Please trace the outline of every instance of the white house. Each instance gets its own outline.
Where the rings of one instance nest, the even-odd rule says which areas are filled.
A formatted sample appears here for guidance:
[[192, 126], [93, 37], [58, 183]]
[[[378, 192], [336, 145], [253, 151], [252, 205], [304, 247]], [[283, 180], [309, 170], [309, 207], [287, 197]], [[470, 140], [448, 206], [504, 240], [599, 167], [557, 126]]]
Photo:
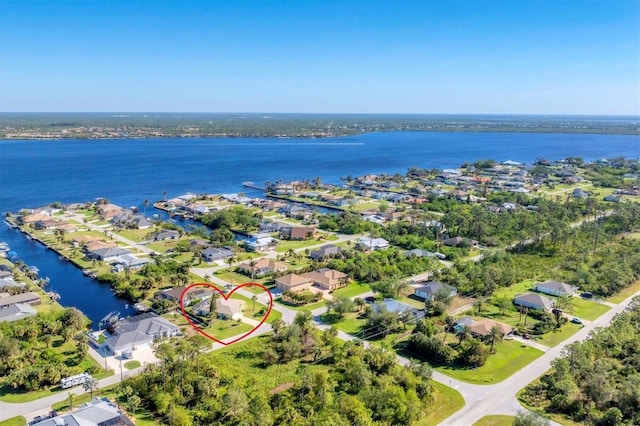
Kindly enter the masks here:
[[453, 296], [457, 294], [457, 288], [438, 282], [428, 282], [426, 285], [416, 288], [414, 292], [415, 296], [423, 299], [424, 300], [429, 300], [438, 294], [445, 293], [449, 296]]
[[555, 296], [561, 296], [572, 295], [577, 292], [578, 288], [577, 286], [571, 285], [565, 283], [554, 281], [546, 281], [536, 285], [535, 290], [542, 293]]

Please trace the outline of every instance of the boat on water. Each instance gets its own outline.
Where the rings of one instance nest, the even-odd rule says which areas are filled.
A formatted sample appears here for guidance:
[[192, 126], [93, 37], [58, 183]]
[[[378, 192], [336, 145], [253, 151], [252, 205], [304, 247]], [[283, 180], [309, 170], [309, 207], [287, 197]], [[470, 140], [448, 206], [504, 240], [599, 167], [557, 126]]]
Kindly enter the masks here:
[[104, 316], [100, 322], [101, 323], [106, 324], [110, 324], [116, 322], [119, 318], [121, 313], [117, 311], [113, 311]]

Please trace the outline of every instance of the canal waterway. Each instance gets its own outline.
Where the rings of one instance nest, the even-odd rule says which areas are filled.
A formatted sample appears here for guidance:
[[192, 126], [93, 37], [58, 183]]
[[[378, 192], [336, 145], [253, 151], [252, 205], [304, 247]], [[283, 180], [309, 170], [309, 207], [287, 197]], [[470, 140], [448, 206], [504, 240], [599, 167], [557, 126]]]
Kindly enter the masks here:
[[[318, 176], [326, 183], [340, 183], [340, 178], [348, 175], [405, 173], [409, 167], [442, 168], [458, 167], [465, 162], [491, 158], [500, 161], [511, 160], [530, 163], [540, 156], [554, 160], [576, 155], [590, 160], [606, 157], [622, 156], [640, 158], [640, 137], [629, 135], [552, 134], [516, 133], [437, 133], [401, 132], [395, 133], [379, 133], [332, 139], [280, 139], [274, 138], [198, 139], [76, 140], [46, 141], [0, 141], [0, 210], [15, 212], [22, 208], [36, 208], [55, 201], [66, 203], [90, 201], [102, 196], [123, 207], [136, 206], [142, 211], [144, 200], [153, 201], [186, 193], [216, 193], [243, 192], [249, 196], [262, 196], [262, 192], [242, 187], [242, 182], [252, 181], [261, 186], [266, 181], [311, 180]], [[81, 271], [68, 262], [59, 260], [56, 253], [27, 238], [23, 234], [0, 223], [0, 241], [6, 241], [24, 262], [40, 268], [40, 277], [50, 277], [49, 290], [59, 292], [61, 305], [78, 307], [96, 324], [111, 310], [126, 315], [133, 313], [128, 301], [114, 296], [109, 287], [82, 275]], [[160, 212], [150, 208], [146, 211], [149, 216]]]

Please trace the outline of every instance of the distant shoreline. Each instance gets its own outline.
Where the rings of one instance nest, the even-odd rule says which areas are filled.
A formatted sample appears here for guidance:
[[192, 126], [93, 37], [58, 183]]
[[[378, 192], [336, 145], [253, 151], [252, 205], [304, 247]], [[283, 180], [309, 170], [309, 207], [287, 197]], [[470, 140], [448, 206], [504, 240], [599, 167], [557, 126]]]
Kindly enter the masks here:
[[163, 134], [123, 135], [102, 135], [86, 134], [70, 135], [54, 134], [42, 135], [36, 134], [28, 135], [23, 132], [19, 134], [0, 134], [0, 141], [5, 140], [37, 141], [50, 140], [54, 141], [75, 140], [125, 140], [148, 139], [230, 139], [246, 138], [265, 139], [271, 138], [276, 139], [328, 139], [376, 133], [407, 132], [442, 133], [534, 133], [547, 134], [551, 133], [564, 134], [592, 134], [615, 135], [640, 135], [640, 129], [635, 130], [629, 129], [586, 129], [564, 128], [484, 128], [480, 127], [460, 129], [453, 128], [431, 129], [427, 130], [421, 129], [386, 130], [360, 132], [350, 132], [330, 134], [315, 133], [299, 135], [265, 134]]

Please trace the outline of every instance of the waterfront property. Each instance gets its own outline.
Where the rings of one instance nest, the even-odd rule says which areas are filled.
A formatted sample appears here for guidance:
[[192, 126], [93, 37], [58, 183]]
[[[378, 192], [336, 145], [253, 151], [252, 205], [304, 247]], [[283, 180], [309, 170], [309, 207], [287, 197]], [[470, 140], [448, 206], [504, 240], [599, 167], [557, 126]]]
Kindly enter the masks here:
[[211, 262], [228, 259], [234, 256], [234, 252], [227, 248], [220, 248], [210, 247], [202, 251], [202, 256], [205, 261]]
[[112, 326], [113, 335], [106, 340], [106, 345], [108, 349], [116, 355], [142, 348], [149, 347], [154, 340], [161, 337], [171, 337], [179, 335], [180, 331], [178, 327], [164, 318], [152, 313], [143, 314], [120, 320]]
[[36, 310], [26, 303], [15, 303], [0, 309], [0, 322], [8, 322], [17, 321], [37, 314]]
[[33, 292], [29, 292], [25, 293], [22, 293], [11, 296], [6, 293], [0, 293], [0, 310], [14, 304], [18, 303], [22, 303], [32, 305], [38, 305], [41, 303], [41, 299], [39, 295]]

